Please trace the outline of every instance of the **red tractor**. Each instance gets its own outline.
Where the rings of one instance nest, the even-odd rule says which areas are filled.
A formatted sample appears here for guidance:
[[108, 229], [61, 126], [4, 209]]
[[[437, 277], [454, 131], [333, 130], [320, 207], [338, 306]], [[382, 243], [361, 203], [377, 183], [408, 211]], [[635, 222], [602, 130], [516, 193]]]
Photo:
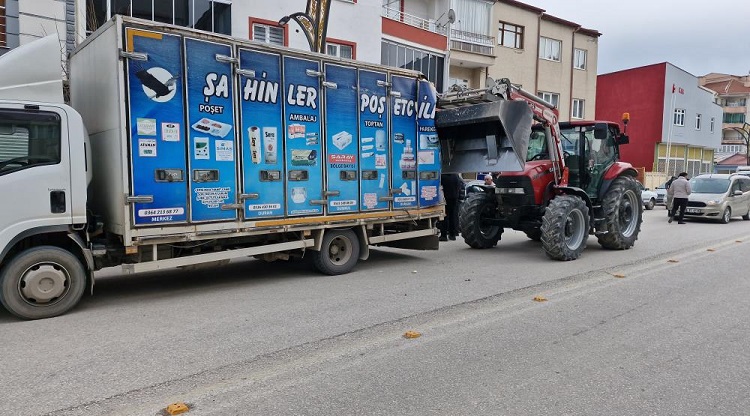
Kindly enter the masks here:
[[[619, 161], [619, 146], [628, 143], [628, 138], [615, 122], [587, 121], [558, 122], [558, 109], [545, 101], [513, 85], [506, 78], [495, 82], [490, 79], [486, 89], [452, 91], [445, 94], [439, 99], [435, 121], [441, 145], [442, 172], [496, 172], [494, 186], [481, 187], [482, 191], [470, 195], [460, 208], [460, 230], [465, 242], [471, 247], [480, 249], [496, 246], [505, 228], [523, 231], [533, 240], [541, 241], [545, 252], [552, 259], [568, 261], [578, 258], [586, 245], [589, 234], [594, 234], [603, 248], [623, 250], [633, 246], [640, 231], [642, 220], [642, 206], [636, 171], [630, 164]], [[627, 113], [623, 115], [624, 126], [630, 120]]]

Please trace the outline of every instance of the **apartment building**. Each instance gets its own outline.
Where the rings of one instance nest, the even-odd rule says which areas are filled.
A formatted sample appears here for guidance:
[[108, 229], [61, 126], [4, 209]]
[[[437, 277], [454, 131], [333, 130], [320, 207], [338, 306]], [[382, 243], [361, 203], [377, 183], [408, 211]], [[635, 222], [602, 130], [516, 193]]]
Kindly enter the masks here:
[[13, 48], [50, 34], [57, 33], [62, 40], [61, 49], [62, 57], [66, 50], [72, 49], [75, 44], [75, 36], [76, 30], [74, 19], [66, 18], [75, 14], [76, 0], [36, 0], [32, 1], [12, 0], [0, 0], [0, 55]]
[[721, 144], [716, 156], [718, 162], [739, 154], [741, 162], [736, 164], [746, 165], [750, 164], [750, 158], [748, 158], [748, 139], [750, 135], [750, 107], [748, 103], [750, 99], [750, 75], [740, 76], [716, 73], [711, 73], [700, 78], [700, 84], [716, 93], [718, 98], [717, 102], [723, 109], [722, 126], [722, 137]]
[[473, 88], [484, 86], [486, 77], [508, 78], [514, 83], [546, 100], [559, 108], [561, 120], [595, 118], [598, 47], [598, 38], [602, 35], [598, 31], [585, 28], [578, 24], [546, 13], [544, 9], [514, 0], [487, 1], [483, 0], [453, 0], [452, 5], [456, 13], [456, 20], [451, 26], [450, 82]]
[[660, 179], [686, 171], [690, 176], [713, 171], [714, 153], [721, 143], [721, 128], [722, 108], [715, 103], [715, 92], [700, 86], [697, 77], [667, 62], [666, 62], [599, 75], [596, 113], [601, 119], [618, 120], [625, 111], [632, 117], [627, 129], [631, 142], [621, 148], [622, 159], [649, 172], [661, 173]]

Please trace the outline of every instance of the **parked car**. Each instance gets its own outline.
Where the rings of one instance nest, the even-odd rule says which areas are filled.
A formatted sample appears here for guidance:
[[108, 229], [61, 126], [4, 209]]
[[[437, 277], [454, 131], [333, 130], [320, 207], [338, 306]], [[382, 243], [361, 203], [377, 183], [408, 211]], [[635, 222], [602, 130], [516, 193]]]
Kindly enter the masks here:
[[743, 220], [750, 220], [750, 177], [737, 174], [707, 174], [694, 177], [690, 181], [692, 192], [688, 199], [688, 205], [685, 213], [686, 217], [715, 219], [725, 224], [729, 222], [732, 217], [741, 216]]
[[652, 210], [655, 206], [657, 202], [657, 198], [658, 196], [656, 192], [644, 187], [644, 184], [638, 183], [641, 193], [642, 201], [646, 210]]
[[667, 200], [667, 195], [666, 182], [663, 182], [663, 183], [655, 187], [654, 192], [656, 192], [657, 196], [656, 200], [657, 204], [666, 204]]

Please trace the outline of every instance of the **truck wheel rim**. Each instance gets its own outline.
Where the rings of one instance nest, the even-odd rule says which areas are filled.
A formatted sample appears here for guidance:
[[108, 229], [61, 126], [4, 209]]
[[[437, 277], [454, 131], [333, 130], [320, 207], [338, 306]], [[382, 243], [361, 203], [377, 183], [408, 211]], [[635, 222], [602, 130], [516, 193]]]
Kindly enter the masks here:
[[566, 220], [564, 228], [564, 233], [565, 243], [568, 248], [575, 250], [580, 246], [584, 236], [584, 220], [583, 213], [577, 209], [570, 212]]
[[346, 264], [351, 256], [351, 248], [350, 250], [351, 243], [348, 238], [340, 237], [335, 237], [331, 242], [328, 252], [330, 261], [335, 265], [339, 265]]
[[28, 268], [22, 275], [18, 287], [19, 293], [24, 301], [32, 305], [47, 305], [55, 302], [63, 297], [67, 292], [69, 288], [69, 274], [65, 268], [58, 264], [54, 263], [38, 263]]
[[625, 193], [618, 211], [620, 228], [622, 231], [622, 235], [629, 238], [635, 231], [637, 227], [636, 213], [638, 212], [637, 206], [639, 205], [637, 196], [632, 192], [627, 192]]

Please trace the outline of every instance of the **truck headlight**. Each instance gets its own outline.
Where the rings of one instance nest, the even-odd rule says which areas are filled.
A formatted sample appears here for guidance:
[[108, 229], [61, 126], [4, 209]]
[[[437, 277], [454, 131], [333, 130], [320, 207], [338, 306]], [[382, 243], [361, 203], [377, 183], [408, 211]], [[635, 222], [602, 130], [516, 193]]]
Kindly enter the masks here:
[[520, 187], [516, 187], [518, 188], [497, 188], [497, 193], [502, 194], [523, 194], [525, 193], [524, 188]]

